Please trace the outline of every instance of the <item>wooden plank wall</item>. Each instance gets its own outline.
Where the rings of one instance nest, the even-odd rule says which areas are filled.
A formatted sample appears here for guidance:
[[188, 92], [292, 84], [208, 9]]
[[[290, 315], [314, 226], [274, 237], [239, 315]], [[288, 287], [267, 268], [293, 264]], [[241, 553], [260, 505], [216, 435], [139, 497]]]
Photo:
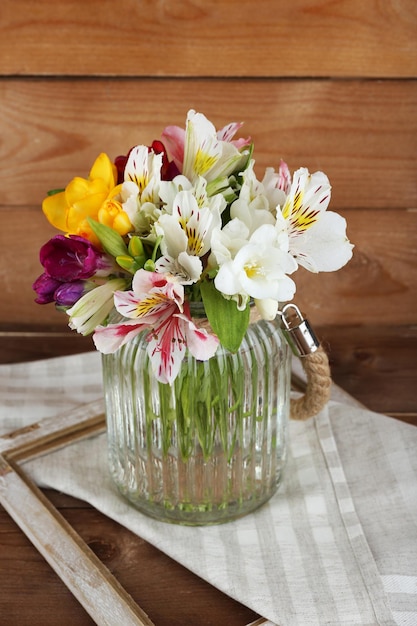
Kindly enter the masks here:
[[54, 232], [42, 215], [40, 205], [47, 189], [62, 187], [75, 175], [86, 176], [96, 155], [105, 150], [112, 158], [138, 143], [150, 143], [167, 123], [183, 125], [189, 107], [203, 112], [219, 127], [230, 121], [245, 121], [244, 132], [255, 140], [256, 172], [285, 159], [292, 170], [301, 166], [327, 172], [333, 186], [332, 208], [348, 218], [348, 234], [355, 247], [353, 262], [337, 274], [298, 274], [297, 302], [318, 329], [330, 354], [335, 380], [374, 409], [415, 421], [415, 399], [417, 331], [416, 298], [417, 276], [417, 5], [416, 0], [266, 0], [257, 3], [246, 0], [59, 0], [2, 0], [0, 11], [0, 177], [1, 181], [0, 278], [2, 290], [0, 305], [1, 360], [8, 362], [90, 349], [92, 343], [66, 330], [66, 318], [51, 307], [34, 305], [31, 284], [40, 272], [38, 249]]

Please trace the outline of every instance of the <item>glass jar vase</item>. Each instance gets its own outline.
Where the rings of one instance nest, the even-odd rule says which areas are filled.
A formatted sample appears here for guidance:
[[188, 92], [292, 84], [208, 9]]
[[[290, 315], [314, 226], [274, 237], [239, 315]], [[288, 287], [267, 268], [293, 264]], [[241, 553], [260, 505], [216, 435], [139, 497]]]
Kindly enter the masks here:
[[290, 350], [277, 321], [260, 320], [250, 324], [238, 352], [232, 353], [220, 346], [209, 361], [198, 361], [188, 353], [184, 359], [179, 374], [172, 385], [160, 383], [155, 379], [147, 352], [147, 330], [115, 352], [102, 357], [110, 472], [121, 493], [140, 511], [159, 520], [189, 525], [203, 525], [225, 522], [242, 516], [258, 508], [276, 492], [281, 481], [286, 459], [287, 434], [290, 400]]

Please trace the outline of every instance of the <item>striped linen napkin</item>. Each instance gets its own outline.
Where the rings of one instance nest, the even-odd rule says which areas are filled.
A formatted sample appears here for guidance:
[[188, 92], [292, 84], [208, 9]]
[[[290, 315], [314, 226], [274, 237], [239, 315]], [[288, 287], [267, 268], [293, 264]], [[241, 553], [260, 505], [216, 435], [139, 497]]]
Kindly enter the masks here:
[[[102, 434], [26, 463], [25, 469], [40, 486], [54, 488], [87, 501], [109, 517], [119, 522], [222, 591], [265, 617], [267, 626], [332, 626], [417, 625], [417, 437], [417, 428], [368, 411], [335, 387], [329, 405], [315, 418], [303, 423], [292, 422], [290, 428], [290, 454], [285, 480], [279, 492], [259, 510], [237, 521], [217, 526], [193, 528], [169, 525], [151, 520], [135, 510], [118, 493], [107, 474], [106, 436]], [[65, 412], [102, 397], [100, 355], [92, 353], [27, 363], [0, 366], [0, 434], [41, 419]]]

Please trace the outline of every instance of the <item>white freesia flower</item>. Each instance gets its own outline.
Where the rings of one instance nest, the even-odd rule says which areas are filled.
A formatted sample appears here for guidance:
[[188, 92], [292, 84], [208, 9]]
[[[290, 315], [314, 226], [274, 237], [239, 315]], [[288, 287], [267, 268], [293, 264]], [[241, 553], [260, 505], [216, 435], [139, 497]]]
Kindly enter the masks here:
[[237, 198], [231, 206], [231, 218], [237, 217], [246, 224], [251, 234], [263, 224], [275, 224], [277, 208], [285, 202], [286, 198], [285, 190], [288, 189], [288, 179], [289, 175], [288, 168], [284, 162], [282, 162], [278, 173], [272, 168], [267, 168], [263, 180], [260, 182], [256, 177], [254, 170], [254, 160], [252, 160], [242, 175], [243, 181], [238, 200]]
[[104, 321], [114, 306], [113, 296], [115, 291], [124, 289], [126, 286], [126, 280], [122, 278], [114, 278], [86, 293], [69, 309], [65, 312], [69, 315], [69, 327], [81, 334], [86, 335], [92, 332], [100, 324]]
[[248, 243], [249, 237], [249, 230], [243, 221], [234, 218], [221, 229], [219, 228], [214, 229], [211, 240], [211, 249], [212, 253], [209, 259], [209, 265], [213, 267], [217, 265], [220, 266], [233, 259], [241, 248]]
[[262, 319], [271, 321], [274, 320], [277, 314], [279, 305], [278, 301], [270, 298], [263, 299], [254, 299], [255, 305]]
[[[282, 214], [288, 234], [290, 252], [299, 264], [312, 272], [327, 271], [335, 271], [344, 266], [352, 256], [352, 246], [346, 236], [346, 221], [338, 214], [326, 211], [330, 199], [331, 189], [327, 176], [321, 172], [310, 174], [306, 168], [301, 168], [295, 172], [289, 194], [282, 208]], [[277, 222], [281, 220], [281, 216], [277, 215]]]
[[251, 161], [242, 176], [243, 180], [241, 189], [239, 194], [239, 198], [232, 203], [230, 211], [231, 218], [237, 218], [246, 224], [250, 234], [254, 233], [262, 224], [275, 224], [275, 209], [277, 205], [274, 206], [274, 212], [272, 212], [268, 199], [264, 192], [264, 187], [262, 183], [257, 180], [253, 169], [255, 161]]
[[266, 168], [265, 174], [262, 182], [264, 194], [268, 198], [269, 206], [275, 208], [279, 205], [282, 206], [291, 187], [291, 176], [287, 165], [283, 160], [281, 162], [278, 173], [271, 167]]
[[250, 297], [262, 300], [267, 298], [279, 301], [291, 300], [295, 292], [295, 282], [286, 275], [292, 273], [297, 267], [293, 258], [288, 254], [288, 250], [285, 245], [285, 237], [273, 226], [269, 224], [264, 224], [255, 231], [247, 244], [243, 246], [232, 260], [228, 261], [221, 266], [215, 280], [215, 287], [226, 296], [235, 296]]

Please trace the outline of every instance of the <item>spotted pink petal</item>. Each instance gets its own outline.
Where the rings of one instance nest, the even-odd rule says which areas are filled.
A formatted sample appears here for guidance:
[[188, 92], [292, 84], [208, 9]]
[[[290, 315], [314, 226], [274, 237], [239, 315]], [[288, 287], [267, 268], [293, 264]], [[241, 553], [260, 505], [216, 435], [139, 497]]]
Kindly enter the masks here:
[[186, 341], [183, 321], [174, 315], [156, 328], [154, 328], [152, 333], [149, 337], [149, 344], [147, 350], [150, 359], [154, 373], [159, 382], [171, 384], [175, 379], [178, 374], [183, 359], [185, 355], [186, 345]]
[[183, 314], [179, 314], [175, 317], [183, 319], [187, 347], [192, 355], [198, 360], [204, 361], [210, 359], [215, 353], [220, 342], [216, 335], [208, 333], [205, 329], [199, 328], [195, 325], [193, 321]]
[[108, 354], [116, 352], [121, 346], [129, 342], [148, 326], [144, 324], [131, 320], [117, 324], [111, 324], [105, 327], [101, 326], [97, 327], [92, 338], [97, 349], [104, 354]]
[[155, 293], [159, 291], [165, 293], [169, 299], [173, 300], [181, 311], [184, 300], [184, 287], [180, 284], [172, 280], [168, 280], [163, 274], [156, 272], [151, 272], [141, 269], [136, 272], [133, 279], [132, 286], [133, 291], [139, 300], [145, 298], [151, 293]]
[[138, 298], [144, 297], [155, 287], [163, 287], [168, 283], [167, 278], [155, 272], [150, 272], [143, 269], [139, 269], [135, 274], [132, 283], [132, 289]]
[[233, 141], [233, 138], [237, 131], [243, 126], [243, 122], [239, 123], [234, 123], [232, 122], [227, 125], [217, 132], [217, 137], [219, 140], [231, 143], [239, 150], [245, 146], [251, 144], [251, 138], [241, 138]]
[[116, 309], [123, 317], [139, 320], [143, 323], [149, 325], [155, 324], [168, 317], [180, 310], [174, 300], [162, 289], [154, 289], [142, 299], [138, 299], [133, 291], [123, 292], [115, 292], [114, 297], [114, 301]]

